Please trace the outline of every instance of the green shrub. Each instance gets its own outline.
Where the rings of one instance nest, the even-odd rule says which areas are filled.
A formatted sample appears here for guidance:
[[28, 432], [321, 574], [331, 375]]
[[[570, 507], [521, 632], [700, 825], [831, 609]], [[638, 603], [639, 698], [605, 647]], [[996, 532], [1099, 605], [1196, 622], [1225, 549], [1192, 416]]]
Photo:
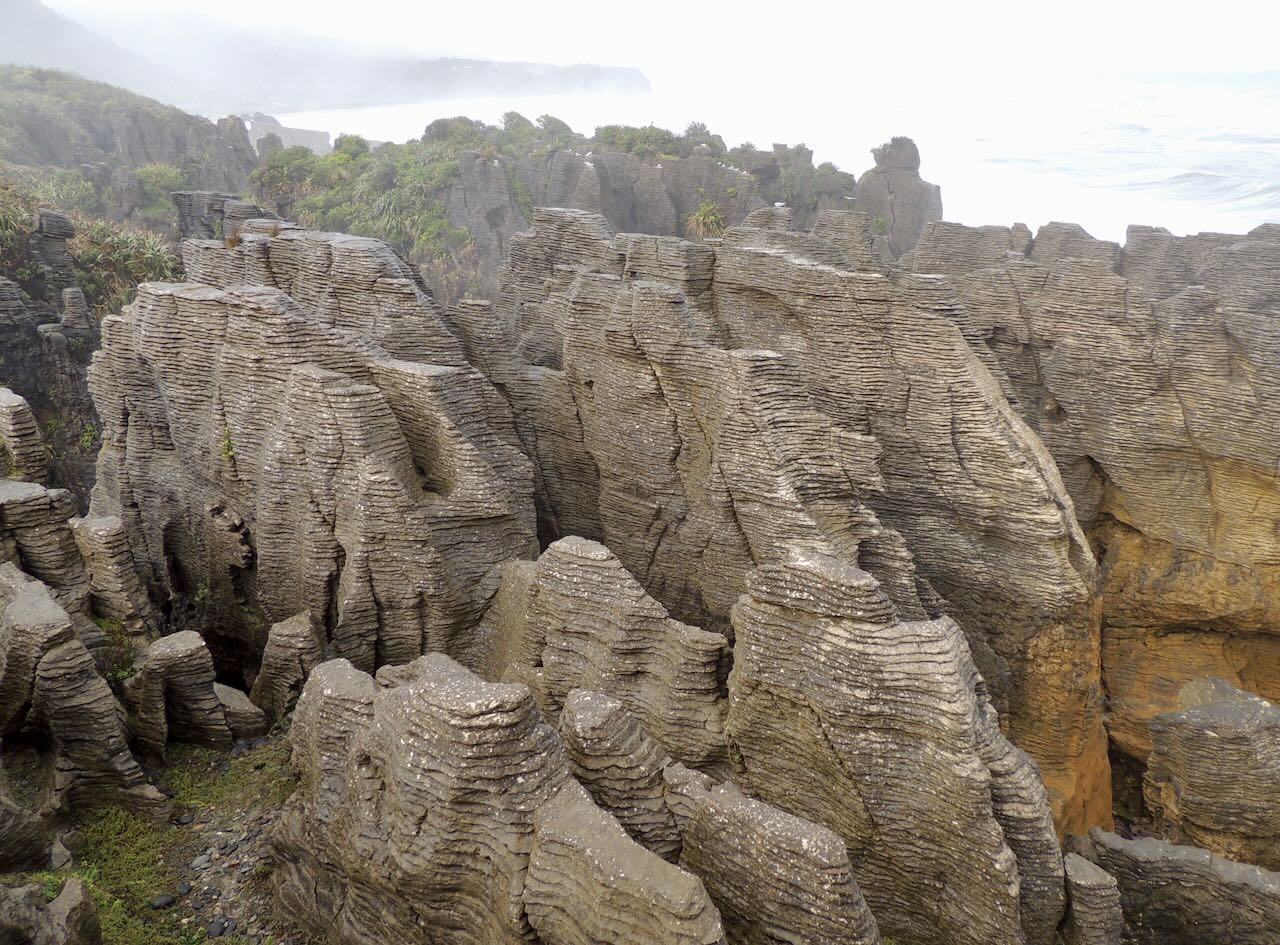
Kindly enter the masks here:
[[704, 198], [694, 212], [690, 214], [686, 222], [686, 228], [689, 234], [697, 239], [704, 239], [717, 238], [722, 235], [726, 227], [724, 216], [718, 205], [713, 201]]
[[136, 227], [75, 214], [76, 234], [68, 245], [77, 266], [77, 279], [91, 308], [98, 317], [117, 313], [132, 300], [140, 283], [150, 281], [176, 281], [182, 276], [181, 261], [172, 244], [162, 236]]
[[94, 423], [90, 422], [85, 425], [82, 431], [78, 441], [79, 446], [84, 450], [88, 450], [92, 449], [97, 441], [98, 435], [98, 429]]

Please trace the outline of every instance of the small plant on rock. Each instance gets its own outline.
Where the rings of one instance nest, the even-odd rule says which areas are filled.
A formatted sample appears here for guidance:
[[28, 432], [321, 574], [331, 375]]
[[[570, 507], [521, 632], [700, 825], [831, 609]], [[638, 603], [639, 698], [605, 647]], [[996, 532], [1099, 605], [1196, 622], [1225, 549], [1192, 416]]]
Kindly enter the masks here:
[[720, 237], [724, 232], [726, 225], [723, 214], [718, 205], [713, 201], [704, 199], [693, 213], [688, 217], [686, 225], [690, 235], [698, 239], [708, 239]]

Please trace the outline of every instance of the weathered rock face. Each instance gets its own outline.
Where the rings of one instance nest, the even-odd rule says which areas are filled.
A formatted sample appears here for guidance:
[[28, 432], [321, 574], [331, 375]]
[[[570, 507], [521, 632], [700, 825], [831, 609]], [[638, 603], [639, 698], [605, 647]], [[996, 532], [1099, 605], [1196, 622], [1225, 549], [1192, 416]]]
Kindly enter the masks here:
[[728, 615], [753, 566], [778, 560], [788, 542], [805, 543], [872, 573], [906, 620], [951, 613], [961, 625], [1014, 740], [1038, 761], [1061, 827], [1107, 820], [1111, 799], [1102, 714], [1094, 563], [1052, 459], [1003, 395], [994, 356], [969, 342], [956, 298], [941, 280], [866, 270], [879, 264], [865, 215], [821, 213], [812, 233], [794, 233], [776, 212], [756, 216], [712, 247], [655, 237], [613, 236], [602, 218], [580, 212], [538, 211], [536, 233], [515, 238], [502, 294], [493, 310], [473, 304], [450, 312], [468, 355], [509, 398], [522, 444], [535, 463], [541, 537], [579, 535], [603, 541], [649, 592], [680, 620], [728, 633]]
[[171, 194], [178, 213], [178, 226], [182, 238], [208, 239], [236, 237], [245, 223], [252, 219], [275, 219], [276, 213], [241, 199], [234, 195], [207, 191], [181, 191]]
[[1201, 846], [1224, 857], [1280, 870], [1280, 709], [1261, 698], [1239, 691], [1220, 680], [1205, 680], [1185, 686], [1181, 698], [1182, 710], [1156, 716], [1150, 727], [1153, 746], [1144, 779], [1146, 806], [1169, 840]]
[[1068, 891], [1069, 909], [1063, 928], [1063, 945], [1120, 945], [1125, 927], [1118, 884], [1109, 873], [1072, 851], [1064, 859]]
[[920, 157], [918, 148], [910, 138], [894, 137], [891, 141], [872, 150], [875, 166], [858, 178], [856, 192], [856, 209], [867, 214], [877, 221], [888, 242], [890, 251], [895, 257], [913, 250], [926, 223], [943, 219], [940, 188], [923, 180], [919, 175]]
[[294, 761], [302, 777], [275, 839], [281, 863], [276, 875], [278, 904], [299, 922], [336, 940], [348, 942], [400, 941], [490, 943], [532, 940], [567, 945], [607, 941], [630, 945], [654, 942], [707, 945], [723, 942], [719, 918], [700, 881], [640, 846], [570, 778], [558, 737], [543, 721], [526, 686], [485, 682], [445, 656], [432, 654], [400, 667], [385, 667], [375, 680], [341, 660], [324, 663], [310, 675], [293, 720]]
[[1241, 945], [1272, 945], [1280, 928], [1280, 874], [1223, 860], [1199, 848], [1175, 845], [1152, 839], [1129, 840], [1095, 829], [1087, 836], [1072, 839], [1076, 851], [1112, 875], [1118, 884], [1125, 923], [1124, 941], [1136, 945], [1202, 945], [1206, 942], [1229, 942]]
[[672, 763], [670, 757], [649, 736], [620, 700], [586, 689], [574, 689], [566, 699], [559, 728], [572, 774], [588, 791], [601, 808], [616, 818], [628, 835], [646, 848], [673, 862], [680, 857], [681, 841], [675, 818], [665, 799], [664, 770]]
[[962, 634], [951, 619], [901, 622], [891, 601], [870, 575], [826, 555], [796, 548], [785, 562], [754, 570], [733, 615], [737, 638], [727, 729], [740, 783], [749, 793], [835, 830], [846, 843], [860, 885], [886, 931], [912, 941], [966, 943], [1052, 943], [1063, 910], [1063, 867], [1044, 790], [1029, 760], [1002, 736]]
[[707, 778], [673, 768], [669, 783], [671, 807], [679, 812], [682, 847], [680, 866], [703, 878], [712, 899], [719, 908], [728, 942], [746, 945], [765, 945], [779, 940], [854, 945], [876, 945], [880, 940], [877, 925], [854, 878], [844, 843], [833, 831], [741, 794], [733, 785], [712, 785]]
[[[25, 300], [18, 285], [0, 276], [0, 385], [26, 401], [32, 423], [17, 419], [12, 401], [1, 409], [8, 420], [0, 420], [0, 427], [19, 426], [8, 433], [22, 438], [25, 462], [35, 464], [30, 472], [18, 476], [71, 489], [83, 509], [93, 482], [97, 418], [87, 387], [86, 371], [89, 355], [97, 343], [97, 330], [81, 290], [75, 287], [75, 267], [66, 243], [76, 232], [69, 218], [56, 210], [40, 210], [30, 242], [30, 256], [37, 274], [27, 285], [33, 296]], [[45, 477], [38, 476], [40, 461], [34, 454], [34, 442], [43, 439]], [[0, 454], [0, 476], [12, 475], [11, 464]]]
[[1280, 242], [1274, 229], [1261, 228], [1244, 237], [1209, 234], [1180, 238], [1149, 227], [1131, 227], [1125, 247], [1090, 239], [1079, 227], [1051, 223], [1030, 242], [1022, 230], [930, 224], [909, 262], [916, 272], [946, 274], [963, 301], [972, 337], [986, 343], [1003, 368], [1011, 401], [1049, 448], [1102, 564], [1103, 662], [1110, 705], [1108, 727], [1118, 749], [1142, 761], [1151, 748], [1147, 725], [1156, 714], [1175, 708], [1183, 684], [1212, 675], [1273, 700], [1280, 697], [1280, 563], [1275, 536], [1280, 523], [1280, 487], [1276, 484], [1280, 325], [1274, 317]]
[[311, 670], [323, 660], [324, 646], [313, 629], [309, 613], [304, 611], [271, 626], [259, 669], [253, 684], [251, 695], [253, 703], [261, 708], [269, 722], [273, 723], [292, 711]]
[[0, 477], [45, 484], [47, 476], [47, 458], [42, 437], [38, 425], [26, 400], [6, 388], [0, 388]]
[[495, 601], [477, 635], [477, 644], [490, 655], [481, 662], [487, 677], [528, 680], [545, 711], [556, 719], [572, 689], [596, 689], [620, 700], [668, 753], [692, 765], [712, 768], [725, 762], [723, 676], [728, 644], [724, 636], [674, 621], [603, 544], [568, 537], [553, 544], [537, 562], [513, 562], [507, 566]]
[[22, 945], [102, 945], [102, 935], [97, 910], [86, 883], [77, 877], [67, 880], [58, 896], [51, 901], [46, 900], [43, 887], [36, 885], [16, 887], [0, 887], [0, 942]]
[[329, 650], [367, 668], [410, 659], [427, 650], [465, 653], [469, 632], [497, 585], [496, 563], [534, 551], [530, 468], [518, 447], [505, 403], [472, 367], [409, 269], [382, 244], [371, 240], [287, 229], [267, 231], [243, 233], [238, 245], [188, 240], [184, 249], [189, 285], [147, 284], [126, 314], [105, 320], [103, 349], [95, 358], [90, 380], [102, 417], [104, 443], [92, 511], [121, 518], [153, 598], [187, 606], [169, 620], [201, 619], [219, 668], [251, 678], [271, 624], [307, 609]]
[[0, 479], [0, 563], [10, 562], [47, 586], [57, 603], [73, 621], [77, 636], [92, 646], [98, 633], [89, 618], [91, 585], [68, 521], [76, 510], [74, 498], [65, 489], [48, 490], [34, 483]]
[[147, 811], [161, 811], [168, 803], [146, 780], [127, 744], [123, 712], [83, 642], [75, 635], [71, 619], [44, 584], [26, 576], [11, 563], [0, 565], [0, 735], [40, 732], [48, 742], [42, 761], [48, 775], [31, 780], [45, 788], [33, 809], [41, 814], [54, 813], [86, 803], [112, 803]]
[[162, 756], [169, 741], [189, 741], [215, 748], [230, 747], [233, 733], [215, 688], [215, 674], [212, 656], [200, 635], [192, 631], [184, 631], [161, 638], [151, 645], [136, 674], [126, 682], [126, 696], [133, 709], [133, 729], [140, 748], [151, 756]]

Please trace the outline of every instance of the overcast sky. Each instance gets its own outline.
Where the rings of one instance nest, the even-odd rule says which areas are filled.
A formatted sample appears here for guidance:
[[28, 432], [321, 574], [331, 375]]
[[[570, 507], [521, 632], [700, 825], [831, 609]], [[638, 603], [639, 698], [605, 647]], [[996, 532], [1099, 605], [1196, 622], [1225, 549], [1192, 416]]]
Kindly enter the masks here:
[[581, 0], [357, 0], [45, 0], [52, 7], [74, 14], [77, 10], [146, 12], [185, 10], [243, 25], [305, 31], [364, 43], [387, 44], [465, 56], [560, 63], [585, 62], [638, 66], [658, 78], [726, 74], [761, 80], [785, 80], [791, 70], [804, 70], [846, 85], [850, 96], [890, 91], [895, 82], [919, 82], [915, 73], [926, 62], [946, 64], [960, 74], [978, 73], [1024, 83], [1071, 71], [1264, 70], [1280, 68], [1276, 44], [1280, 14], [1271, 0], [1216, 0], [1212, 2], [1097, 0], [993, 2], [950, 0], [919, 2], [835, 2], [712, 3], [687, 0], [608, 2]]

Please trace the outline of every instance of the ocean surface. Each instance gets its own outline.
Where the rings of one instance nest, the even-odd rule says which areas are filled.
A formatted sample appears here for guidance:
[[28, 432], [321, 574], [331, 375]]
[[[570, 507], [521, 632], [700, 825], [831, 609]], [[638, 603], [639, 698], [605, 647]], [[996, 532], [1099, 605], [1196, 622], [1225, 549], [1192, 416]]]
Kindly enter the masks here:
[[946, 219], [972, 224], [1024, 222], [1033, 228], [1053, 220], [1081, 223], [1093, 236], [1122, 241], [1129, 223], [1163, 226], [1180, 235], [1204, 231], [1245, 232], [1264, 222], [1280, 222], [1280, 72], [1094, 76], [1045, 79], [1012, 70], [1007, 77], [971, 76], [960, 67], [948, 83], [851, 77], [849, 88], [776, 86], [762, 80], [708, 78], [697, 83], [656, 81], [646, 95], [473, 98], [442, 99], [419, 104], [290, 113], [278, 116], [286, 125], [402, 142], [417, 135], [435, 118], [462, 115], [495, 123], [510, 109], [532, 118], [551, 113], [586, 135], [602, 124], [654, 124], [680, 131], [691, 121], [703, 121], [730, 146], [749, 141], [764, 149], [774, 142], [808, 144], [816, 162], [832, 161], [844, 170], [860, 173], [871, 165], [870, 148], [899, 133], [913, 137], [921, 148], [923, 177], [941, 186]]

